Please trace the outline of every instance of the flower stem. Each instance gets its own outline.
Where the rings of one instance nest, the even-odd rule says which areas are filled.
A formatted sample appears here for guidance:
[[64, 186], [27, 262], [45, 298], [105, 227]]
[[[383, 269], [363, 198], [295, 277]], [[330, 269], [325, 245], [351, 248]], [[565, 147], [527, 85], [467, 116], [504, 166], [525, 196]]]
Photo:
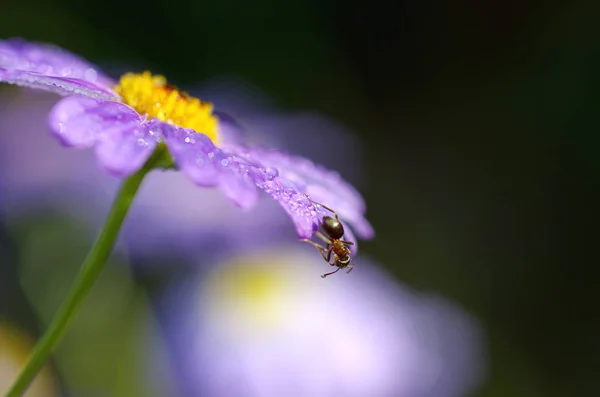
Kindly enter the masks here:
[[152, 156], [143, 168], [131, 176], [124, 180], [107, 217], [104, 226], [82, 265], [75, 281], [67, 297], [59, 308], [48, 329], [36, 345], [26, 364], [22, 369], [6, 396], [7, 397], [17, 397], [23, 394], [59, 343], [69, 325], [77, 313], [79, 308], [95, 282], [109, 257], [124, 220], [144, 177], [154, 167], [156, 156]]

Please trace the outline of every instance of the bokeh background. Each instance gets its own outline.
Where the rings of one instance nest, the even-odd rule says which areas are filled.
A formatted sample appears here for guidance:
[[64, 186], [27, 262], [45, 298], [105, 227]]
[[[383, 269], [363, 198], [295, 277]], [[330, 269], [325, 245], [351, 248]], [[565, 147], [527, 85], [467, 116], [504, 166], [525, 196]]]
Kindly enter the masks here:
[[[0, 35], [55, 43], [109, 68], [151, 69], [183, 87], [217, 79], [239, 79], [268, 94], [282, 111], [317, 110], [344, 125], [361, 149], [360, 187], [368, 203], [368, 216], [376, 228], [377, 238], [361, 244], [361, 251], [383, 264], [397, 280], [418, 290], [431, 291], [453, 300], [479, 320], [486, 339], [488, 368], [484, 381], [471, 396], [592, 396], [600, 393], [596, 362], [600, 351], [594, 289], [586, 287], [581, 271], [591, 264], [583, 253], [584, 239], [573, 238], [590, 222], [585, 204], [597, 186], [596, 126], [600, 39], [595, 2], [571, 2], [561, 5], [537, 1], [371, 2], [255, 0], [251, 2], [117, 1], [87, 2], [71, 0], [3, 0], [0, 4]], [[98, 283], [55, 362], [54, 380], [89, 390], [96, 386], [105, 395], [148, 395], [134, 365], [139, 334], [138, 323], [153, 316], [151, 295], [170, 281], [177, 270], [161, 268], [140, 276], [117, 255]], [[38, 337], [70, 283], [90, 241], [79, 231], [84, 227], [77, 218], [50, 208], [11, 222], [0, 220], [0, 317], [26, 331], [30, 338]], [[317, 137], [306, 135], [312, 145], [320, 145]], [[327, 148], [339, 156], [335, 142]], [[104, 384], [119, 385], [106, 391]], [[569, 251], [566, 243], [577, 240]]]

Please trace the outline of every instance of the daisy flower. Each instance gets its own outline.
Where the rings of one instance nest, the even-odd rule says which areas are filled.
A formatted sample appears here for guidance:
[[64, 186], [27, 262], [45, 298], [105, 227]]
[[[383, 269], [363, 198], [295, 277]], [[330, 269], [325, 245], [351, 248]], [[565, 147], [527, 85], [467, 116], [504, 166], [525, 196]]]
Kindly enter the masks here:
[[123, 178], [134, 174], [152, 158], [163, 168], [177, 168], [199, 187], [219, 187], [225, 196], [242, 208], [249, 209], [257, 204], [260, 189], [267, 193], [280, 204], [291, 218], [300, 238], [311, 238], [319, 226], [320, 219], [327, 212], [306, 197], [336, 209], [343, 220], [349, 224], [359, 237], [372, 238], [373, 230], [364, 216], [365, 204], [359, 193], [336, 173], [313, 163], [309, 160], [280, 151], [244, 145], [233, 122], [215, 115], [212, 105], [191, 96], [168, 84], [165, 78], [145, 72], [140, 74], [127, 73], [117, 82], [102, 73], [98, 68], [75, 55], [56, 47], [14, 39], [0, 41], [0, 81], [53, 92], [66, 96], [54, 106], [48, 118], [51, 134], [65, 146], [77, 149], [94, 149], [98, 165], [111, 174]]
[[[12, 39], [0, 41], [0, 82], [53, 92], [65, 96], [49, 111], [48, 122], [50, 133], [64, 146], [76, 149], [93, 149], [98, 165], [108, 173], [124, 180], [106, 218], [106, 222], [83, 263], [71, 289], [8, 392], [10, 397], [21, 395], [58, 344], [101, 271], [109, 256], [131, 204], [146, 174], [153, 168], [177, 169], [195, 184], [204, 187], [217, 187], [229, 199], [243, 209], [249, 209], [257, 205], [260, 189], [270, 195], [290, 215], [300, 239], [309, 239], [318, 231], [321, 219], [335, 209], [360, 237], [371, 238], [374, 232], [364, 216], [365, 205], [359, 193], [339, 175], [306, 159], [283, 152], [244, 144], [233, 121], [215, 114], [212, 104], [200, 100], [168, 84], [165, 78], [148, 72], [123, 74], [118, 83], [78, 56], [53, 46]], [[343, 264], [350, 263], [349, 250], [344, 247]], [[355, 243], [352, 232], [347, 228], [345, 239]], [[211, 211], [205, 203], [199, 202], [198, 211]], [[334, 256], [337, 265], [339, 256]]]
[[[63, 212], [89, 225], [93, 234], [103, 223], [105, 214], [118, 188], [119, 179], [103, 172], [98, 172], [93, 152], [88, 150], [73, 150], [66, 154], [63, 147], [56, 145], [51, 135], [40, 133], [46, 129], [46, 117], [56, 102], [56, 94], [34, 90], [24, 90], [8, 86], [0, 88], [0, 209], [5, 220], [16, 221], [42, 210]], [[122, 231], [122, 247], [136, 256], [169, 259], [168, 264], [174, 264], [172, 258], [165, 258], [164, 252], [178, 252], [183, 258], [191, 258], [217, 242], [224, 250], [294, 238], [294, 233], [285, 214], [274, 200], [262, 200], [250, 211], [240, 211], [230, 200], [225, 200], [218, 189], [199, 189], [181, 172], [152, 172], [145, 177]], [[211, 98], [219, 115], [227, 114], [239, 124], [239, 137], [252, 144], [291, 150], [325, 164], [330, 168], [342, 170], [347, 180], [360, 184], [361, 161], [359, 143], [346, 128], [325, 116], [312, 111], [283, 112], [265, 95], [245, 82], [219, 79], [191, 88], [191, 92]], [[212, 210], [198, 211], [199, 202]], [[338, 150], [331, 152], [333, 144]]]

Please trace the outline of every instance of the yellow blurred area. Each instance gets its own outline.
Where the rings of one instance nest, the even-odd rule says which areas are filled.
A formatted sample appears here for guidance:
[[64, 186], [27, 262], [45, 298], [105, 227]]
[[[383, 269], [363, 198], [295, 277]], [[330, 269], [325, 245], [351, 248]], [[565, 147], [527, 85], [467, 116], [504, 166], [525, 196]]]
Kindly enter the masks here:
[[[0, 323], [0, 391], [2, 395], [8, 390], [17, 375], [19, 370], [25, 363], [29, 353], [33, 347], [33, 341], [26, 335], [15, 328], [5, 323]], [[28, 390], [24, 395], [26, 397], [48, 397], [59, 396], [56, 392], [56, 384], [52, 372], [47, 365], [38, 375]]]
[[[202, 301], [210, 302], [212, 311], [216, 317], [222, 317], [222, 313], [232, 313], [232, 317], [246, 325], [246, 331], [259, 333], [269, 331], [273, 332], [292, 320], [293, 313], [289, 310], [290, 301], [298, 296], [301, 285], [300, 280], [306, 278], [306, 271], [288, 265], [292, 263], [301, 262], [302, 258], [295, 254], [291, 254], [285, 250], [270, 252], [259, 252], [236, 257], [226, 264], [222, 264], [204, 282], [207, 289], [207, 294], [200, 297]], [[232, 328], [238, 329], [239, 325]]]

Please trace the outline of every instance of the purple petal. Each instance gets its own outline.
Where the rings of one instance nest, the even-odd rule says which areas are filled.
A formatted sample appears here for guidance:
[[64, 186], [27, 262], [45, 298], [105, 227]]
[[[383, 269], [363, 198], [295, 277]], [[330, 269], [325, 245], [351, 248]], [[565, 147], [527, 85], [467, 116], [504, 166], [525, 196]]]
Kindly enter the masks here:
[[154, 124], [152, 122], [143, 124], [129, 123], [118, 124], [107, 130], [101, 135], [96, 147], [96, 154], [99, 162], [102, 167], [113, 175], [120, 177], [125, 177], [131, 175], [141, 168], [154, 151], [160, 140], [160, 135], [157, 134]]
[[311, 238], [318, 229], [319, 225], [319, 217], [312, 204], [303, 193], [290, 181], [277, 176], [277, 171], [273, 169], [267, 169], [260, 167], [254, 167], [254, 175], [257, 186], [270, 195], [281, 205], [291, 218], [295, 225], [299, 238]]
[[86, 81], [77, 79], [42, 75], [34, 72], [15, 70], [8, 70], [4, 68], [0, 68], [0, 82], [4, 82], [21, 86], [48, 91], [64, 96], [69, 95], [81, 95], [92, 98], [111, 100], [119, 100], [118, 95], [111, 90], [101, 87]]
[[[337, 172], [330, 171], [313, 163], [307, 159], [289, 155], [283, 152], [258, 148], [251, 149], [231, 146], [226, 150], [235, 151], [238, 156], [272, 169], [277, 169], [281, 177], [287, 180], [300, 191], [309, 195], [312, 200], [325, 205], [335, 210], [341, 218], [349, 223], [362, 238], [372, 238], [374, 234], [373, 228], [364, 216], [365, 204], [360, 194], [350, 184], [343, 180]], [[317, 205], [320, 215], [332, 215], [328, 211]]]
[[104, 169], [117, 176], [124, 176], [129, 175], [139, 169], [151, 154], [160, 139], [151, 129], [155, 126], [151, 123], [145, 123], [140, 115], [128, 106], [117, 102], [99, 100], [78, 96], [71, 96], [60, 101], [52, 110], [49, 117], [50, 132], [66, 146], [81, 149], [96, 146], [96, 152], [99, 162]]
[[123, 104], [116, 102], [99, 100], [78, 96], [72, 96], [63, 99], [56, 104], [49, 115], [49, 126], [52, 134], [56, 137], [66, 146], [78, 148], [88, 148], [94, 145], [99, 137], [106, 131], [116, 126], [131, 125], [139, 125], [142, 121], [141, 116], [131, 108]]
[[79, 57], [57, 47], [42, 44], [26, 42], [20, 39], [0, 40], [0, 81], [39, 89], [43, 89], [63, 95], [79, 94], [95, 98], [110, 99], [115, 99], [119, 96], [111, 89], [116, 83], [100, 72], [98, 68]]
[[292, 219], [300, 237], [309, 238], [313, 235], [318, 226], [318, 217], [313, 205], [291, 181], [279, 177], [276, 169], [266, 168], [237, 156], [237, 153], [229, 153], [216, 147], [209, 138], [192, 130], [183, 129], [172, 125], [164, 124], [162, 135], [178, 167], [191, 179], [197, 184], [203, 186], [219, 186], [228, 197], [244, 208], [250, 208], [258, 200], [256, 186], [271, 195], [284, 209]]
[[185, 129], [165, 123], [159, 123], [162, 135], [177, 166], [197, 185], [208, 187], [214, 187], [219, 186], [226, 195], [242, 208], [250, 208], [256, 204], [258, 197], [258, 193], [247, 166], [239, 163], [232, 157], [215, 147], [211, 140], [206, 135], [197, 133], [190, 129]]

